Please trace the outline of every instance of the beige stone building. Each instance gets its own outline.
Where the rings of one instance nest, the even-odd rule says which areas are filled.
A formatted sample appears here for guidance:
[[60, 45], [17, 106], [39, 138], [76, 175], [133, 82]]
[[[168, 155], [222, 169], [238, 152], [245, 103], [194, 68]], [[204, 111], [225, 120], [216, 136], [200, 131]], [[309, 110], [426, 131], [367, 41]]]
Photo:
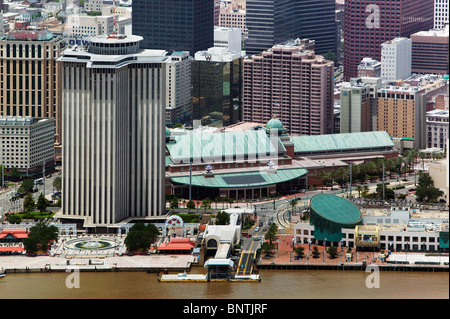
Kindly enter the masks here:
[[60, 109], [61, 105], [60, 74], [60, 69], [56, 62], [65, 45], [64, 39], [44, 29], [37, 30], [13, 30], [0, 39], [0, 116], [24, 116], [36, 118], [51, 118], [56, 120], [55, 141], [55, 162], [61, 161], [61, 132]]

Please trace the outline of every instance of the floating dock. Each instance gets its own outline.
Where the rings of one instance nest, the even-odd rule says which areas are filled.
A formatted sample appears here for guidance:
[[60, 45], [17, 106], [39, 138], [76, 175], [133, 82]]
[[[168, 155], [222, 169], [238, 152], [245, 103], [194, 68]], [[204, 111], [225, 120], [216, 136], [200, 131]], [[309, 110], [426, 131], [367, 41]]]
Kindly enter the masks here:
[[160, 277], [157, 281], [164, 282], [210, 282], [219, 281], [242, 282], [258, 282], [262, 280], [259, 274], [256, 274], [244, 276], [233, 276], [227, 279], [208, 279], [207, 274], [195, 274], [179, 273], [177, 274], [165, 274]]

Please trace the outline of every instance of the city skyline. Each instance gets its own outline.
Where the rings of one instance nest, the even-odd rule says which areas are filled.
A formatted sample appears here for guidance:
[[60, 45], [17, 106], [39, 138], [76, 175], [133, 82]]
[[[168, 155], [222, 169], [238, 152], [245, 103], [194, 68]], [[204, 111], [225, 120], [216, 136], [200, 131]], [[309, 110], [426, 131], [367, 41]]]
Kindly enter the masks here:
[[[155, 299], [155, 307], [166, 307], [157, 300], [183, 299], [168, 306], [171, 316], [280, 316], [279, 309], [292, 309], [302, 299], [387, 299], [448, 298], [449, 244], [449, 105], [448, 0], [61, 0], [0, 0], [0, 269], [1, 299], [102, 299], [125, 298]], [[235, 299], [222, 305], [208, 299]], [[274, 296], [284, 305], [271, 303]]]

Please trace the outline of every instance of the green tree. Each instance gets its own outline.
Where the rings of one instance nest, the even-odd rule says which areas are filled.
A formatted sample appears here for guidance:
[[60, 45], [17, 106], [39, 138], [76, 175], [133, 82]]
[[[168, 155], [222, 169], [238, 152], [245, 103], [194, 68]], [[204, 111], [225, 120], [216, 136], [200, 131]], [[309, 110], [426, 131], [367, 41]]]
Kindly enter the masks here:
[[34, 188], [34, 181], [31, 179], [26, 179], [21, 183], [21, 187], [23, 188], [25, 192], [32, 192]]
[[230, 215], [224, 211], [219, 211], [217, 214], [215, 224], [218, 225], [228, 225], [230, 221]]
[[211, 208], [212, 200], [208, 198], [206, 198], [202, 201], [201, 206], [201, 208], [203, 208], [206, 214], [207, 209], [210, 209]]
[[[384, 186], [384, 198], [385, 200], [390, 199], [394, 199], [395, 197], [395, 193], [393, 189], [389, 188], [385, 185]], [[383, 184], [381, 183], [379, 184], [377, 184], [376, 190], [377, 198], [382, 199], [383, 199]]]
[[20, 215], [16, 214], [10, 214], [6, 217], [6, 221], [10, 223], [11, 224], [20, 224], [22, 220], [22, 216], [21, 218]]
[[302, 246], [298, 246], [294, 248], [294, 252], [298, 258], [303, 258], [304, 254], [304, 248]]
[[329, 250], [327, 251], [330, 256], [330, 258], [335, 258], [338, 252], [337, 249], [337, 247], [333, 246], [331, 246], [327, 249]]
[[178, 204], [179, 200], [178, 198], [173, 198], [170, 202], [170, 208], [173, 210], [177, 208], [178, 208]]
[[266, 254], [270, 253], [273, 248], [274, 250], [274, 245], [271, 243], [265, 242], [261, 244], [261, 249], [264, 254]]
[[320, 252], [319, 252], [317, 247], [315, 245], [312, 252], [313, 259], [314, 258], [318, 258], [320, 254]]
[[35, 208], [36, 204], [31, 193], [29, 193], [25, 196], [23, 204], [23, 208], [25, 212], [30, 212]]
[[49, 206], [49, 202], [42, 193], [41, 193], [38, 198], [36, 205], [36, 207], [41, 213], [45, 212], [48, 206]]
[[10, 173], [11, 177], [13, 177], [15, 179], [19, 179], [21, 176], [21, 174], [18, 168], [14, 167], [12, 167]]
[[24, 247], [28, 253], [35, 253], [39, 251], [47, 252], [50, 241], [58, 241], [58, 228], [53, 225], [48, 225], [41, 222], [30, 228], [30, 232], [27, 238], [24, 239]]
[[276, 239], [277, 234], [278, 230], [278, 228], [276, 224], [274, 223], [272, 223], [267, 231], [265, 235], [265, 238], [267, 241], [268, 239], [271, 245]]
[[195, 209], [196, 208], [195, 203], [194, 201], [190, 200], [189, 200], [186, 205], [186, 206], [189, 210], [190, 213], [191, 209]]
[[57, 191], [61, 191], [62, 187], [62, 178], [59, 176], [57, 176], [53, 181], [52, 185]]
[[147, 251], [150, 247], [154, 240], [161, 234], [154, 224], [149, 224], [145, 225], [144, 223], [135, 223], [130, 229], [124, 241], [125, 246], [127, 247], [128, 251]]
[[292, 209], [293, 214], [294, 212], [296, 204], [297, 206], [298, 200], [294, 199], [293, 199], [289, 202], [289, 203]]
[[330, 50], [324, 55], [325, 60], [333, 61], [336, 65], [338, 61], [338, 60], [337, 56]]
[[439, 188], [434, 187], [434, 182], [431, 176], [427, 173], [421, 173], [418, 180], [418, 186], [416, 190], [416, 195], [419, 201], [428, 202], [434, 202], [440, 197], [444, 194]]

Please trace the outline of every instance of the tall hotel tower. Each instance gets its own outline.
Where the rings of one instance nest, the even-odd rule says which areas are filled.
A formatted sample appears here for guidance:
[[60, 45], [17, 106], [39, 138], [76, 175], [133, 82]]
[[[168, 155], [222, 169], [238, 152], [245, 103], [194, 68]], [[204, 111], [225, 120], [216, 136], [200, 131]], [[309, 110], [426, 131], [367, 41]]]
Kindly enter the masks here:
[[381, 62], [381, 44], [397, 37], [404, 37], [409, 38], [411, 34], [421, 31], [431, 29], [433, 25], [434, 0], [346, 0], [344, 12], [344, 33], [345, 37], [344, 46], [344, 80], [349, 82], [352, 77], [357, 77], [357, 70], [358, 66], [364, 58], [372, 58]]
[[112, 227], [116, 224], [127, 219], [150, 219], [164, 214], [165, 208], [164, 188], [165, 110], [165, 64], [168, 59], [164, 50], [141, 50], [138, 46], [143, 37], [117, 35], [111, 36], [101, 35], [90, 39], [87, 51], [75, 48], [65, 50], [59, 61], [62, 65], [62, 84], [63, 96], [62, 115], [63, 137], [65, 145], [63, 152], [63, 193], [62, 218], [84, 220], [85, 227]]

